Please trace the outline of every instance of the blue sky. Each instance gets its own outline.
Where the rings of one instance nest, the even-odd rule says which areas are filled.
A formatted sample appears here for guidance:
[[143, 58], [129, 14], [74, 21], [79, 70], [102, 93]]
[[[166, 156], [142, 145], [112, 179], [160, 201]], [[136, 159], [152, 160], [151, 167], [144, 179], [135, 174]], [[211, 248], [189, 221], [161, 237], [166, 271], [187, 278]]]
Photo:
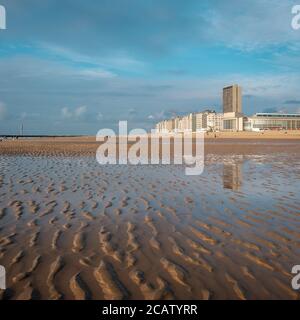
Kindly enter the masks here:
[[95, 134], [100, 129], [106, 127], [115, 129], [118, 120], [129, 120], [129, 127], [151, 128], [158, 121], [176, 114], [183, 114], [211, 107], [221, 111], [222, 87], [234, 83], [242, 84], [244, 112], [250, 114], [261, 111], [279, 111], [300, 112], [300, 31], [291, 29], [292, 7], [298, 1], [264, 0], [108, 0], [42, 0], [0, 0], [0, 4], [7, 8], [7, 30], [0, 30], [0, 133], [16, 133], [23, 122], [27, 134]]

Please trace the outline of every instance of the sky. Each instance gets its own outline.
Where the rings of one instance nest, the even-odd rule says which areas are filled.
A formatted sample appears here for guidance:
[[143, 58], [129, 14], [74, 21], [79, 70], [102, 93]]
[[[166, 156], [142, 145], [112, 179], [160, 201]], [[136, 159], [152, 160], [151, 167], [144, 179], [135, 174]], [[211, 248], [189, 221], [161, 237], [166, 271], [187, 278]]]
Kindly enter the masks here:
[[83, 134], [96, 135], [97, 131], [104, 128], [117, 129], [118, 121], [127, 120], [129, 128], [142, 128], [148, 130], [160, 120], [206, 109], [222, 110], [222, 87], [236, 83], [243, 87], [243, 112], [249, 115], [259, 112], [300, 112], [300, 30], [294, 30], [291, 26], [293, 5], [300, 4], [300, 0], [103, 0], [0, 0], [0, 4], [6, 8], [7, 30], [0, 30], [0, 134], [17, 134], [22, 122], [25, 134]]

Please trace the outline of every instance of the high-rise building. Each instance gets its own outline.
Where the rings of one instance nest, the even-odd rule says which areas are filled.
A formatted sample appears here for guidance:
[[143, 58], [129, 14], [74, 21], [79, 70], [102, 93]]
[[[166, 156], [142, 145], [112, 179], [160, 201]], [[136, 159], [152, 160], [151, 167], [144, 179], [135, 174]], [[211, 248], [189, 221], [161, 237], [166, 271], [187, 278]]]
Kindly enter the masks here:
[[223, 112], [226, 113], [233, 113], [241, 114], [242, 112], [242, 89], [239, 85], [234, 85], [223, 88]]
[[242, 88], [237, 85], [234, 85], [223, 88], [223, 111], [224, 113], [223, 126], [222, 130], [227, 131], [243, 131], [243, 126], [242, 103]]

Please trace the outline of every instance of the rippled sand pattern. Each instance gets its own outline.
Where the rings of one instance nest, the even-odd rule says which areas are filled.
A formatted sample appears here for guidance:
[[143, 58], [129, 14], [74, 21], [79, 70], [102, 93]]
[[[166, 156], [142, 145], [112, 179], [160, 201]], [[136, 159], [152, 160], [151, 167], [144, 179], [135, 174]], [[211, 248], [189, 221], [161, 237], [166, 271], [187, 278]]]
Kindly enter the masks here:
[[0, 292], [0, 298], [5, 299], [268, 299], [299, 299], [299, 294], [291, 288], [291, 267], [300, 263], [300, 173], [299, 156], [290, 155], [286, 158], [275, 156], [208, 157], [204, 173], [200, 176], [186, 177], [182, 166], [99, 166], [93, 158], [32, 157], [4, 156], [0, 157], [0, 264], [6, 267], [8, 289]]

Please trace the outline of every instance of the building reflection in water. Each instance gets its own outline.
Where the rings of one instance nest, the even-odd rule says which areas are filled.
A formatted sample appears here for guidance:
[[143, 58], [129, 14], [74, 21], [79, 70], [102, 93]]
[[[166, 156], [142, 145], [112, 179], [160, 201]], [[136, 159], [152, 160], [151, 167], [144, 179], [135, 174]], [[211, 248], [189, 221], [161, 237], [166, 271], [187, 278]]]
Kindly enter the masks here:
[[230, 189], [235, 191], [239, 191], [242, 185], [242, 165], [244, 165], [240, 162], [236, 162], [238, 163], [232, 163], [228, 164], [224, 163], [223, 168], [223, 188], [226, 189]]

